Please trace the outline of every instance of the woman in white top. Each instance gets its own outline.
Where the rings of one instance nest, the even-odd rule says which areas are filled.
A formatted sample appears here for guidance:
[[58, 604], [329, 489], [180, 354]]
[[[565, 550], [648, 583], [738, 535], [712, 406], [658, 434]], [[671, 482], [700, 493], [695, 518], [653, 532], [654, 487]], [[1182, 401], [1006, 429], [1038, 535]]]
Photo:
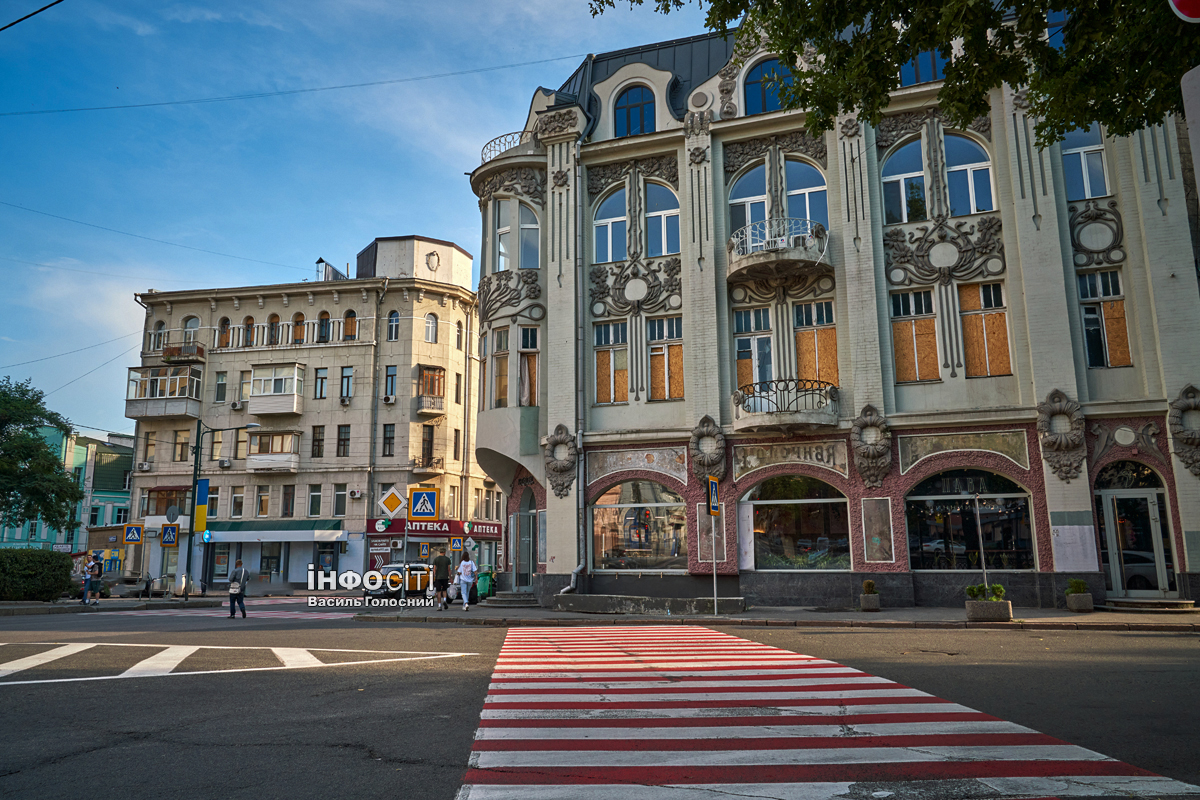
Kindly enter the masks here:
[[477, 566], [470, 558], [469, 553], [464, 552], [460, 563], [457, 570], [460, 593], [463, 600], [463, 610], [469, 610], [469, 600], [471, 587], [475, 580], [477, 572]]

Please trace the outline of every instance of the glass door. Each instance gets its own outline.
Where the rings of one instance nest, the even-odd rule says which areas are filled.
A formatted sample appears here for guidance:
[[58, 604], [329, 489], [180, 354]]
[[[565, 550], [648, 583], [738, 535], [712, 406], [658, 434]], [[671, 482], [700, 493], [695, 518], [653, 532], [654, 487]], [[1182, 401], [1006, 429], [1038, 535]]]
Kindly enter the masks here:
[[1102, 568], [1105, 572], [1106, 588], [1118, 596], [1137, 598], [1162, 598], [1177, 593], [1173, 554], [1166, 515], [1167, 504], [1165, 494], [1151, 490], [1127, 491], [1102, 491], [1097, 496], [1098, 515], [1101, 525], [1100, 539]]
[[515, 564], [515, 591], [532, 591], [532, 578], [535, 568], [533, 547], [535, 528], [537, 517], [536, 512], [521, 512], [516, 515], [518, 528]]

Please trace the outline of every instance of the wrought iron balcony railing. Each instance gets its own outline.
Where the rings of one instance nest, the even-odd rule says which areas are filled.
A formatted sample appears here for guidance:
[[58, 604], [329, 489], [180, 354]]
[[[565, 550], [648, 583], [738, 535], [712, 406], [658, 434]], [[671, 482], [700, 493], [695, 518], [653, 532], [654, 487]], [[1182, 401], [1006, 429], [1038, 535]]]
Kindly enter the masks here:
[[746, 256], [758, 252], [798, 248], [816, 252], [816, 261], [823, 259], [828, 243], [828, 232], [822, 223], [808, 219], [776, 218], [752, 223], [734, 232], [727, 243], [732, 257]]
[[481, 158], [481, 163], [486, 163], [507, 151], [534, 140], [535, 132], [530, 130], [525, 130], [501, 135], [488, 142], [482, 149]]
[[412, 469], [415, 471], [420, 471], [424, 472], [442, 470], [444, 462], [443, 457], [423, 456], [417, 456], [413, 458], [413, 464]]
[[733, 394], [733, 402], [743, 413], [791, 413], [816, 412], [837, 413], [838, 387], [828, 382], [808, 379], [780, 379], [743, 385]]
[[440, 413], [444, 411], [445, 398], [443, 396], [429, 395], [418, 395], [418, 412], [432, 413], [433, 412]]

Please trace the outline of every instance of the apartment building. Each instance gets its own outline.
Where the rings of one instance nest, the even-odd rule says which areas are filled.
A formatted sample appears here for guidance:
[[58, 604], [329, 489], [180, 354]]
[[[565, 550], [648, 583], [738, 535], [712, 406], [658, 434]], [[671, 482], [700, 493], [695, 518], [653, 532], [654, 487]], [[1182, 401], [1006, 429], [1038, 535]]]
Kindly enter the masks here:
[[[878, 127], [846, 115], [825, 135], [806, 130], [804, 113], [781, 111], [775, 86], [791, 74], [774, 54], [737, 45], [731, 36], [707, 35], [589, 56], [560, 88], [534, 91], [524, 129], [489, 141], [470, 180], [483, 215], [478, 462], [509, 495], [510, 540], [505, 566], [513, 586], [546, 599], [576, 575], [577, 591], [690, 598], [710, 592], [715, 568], [721, 593], [761, 604], [852, 606], [864, 579], [873, 579], [889, 605], [958, 605], [985, 565], [1019, 606], [1060, 606], [1067, 578], [1084, 578], [1099, 598], [1157, 600], [1189, 598], [1200, 590], [1200, 310], [1196, 190], [1186, 133], [1174, 117], [1125, 139], [1092, 125], [1045, 149], [1036, 146], [1024, 94], [1008, 86], [991, 92], [991, 112], [955, 129], [937, 108], [942, 62], [930, 52], [909, 63]], [[704, 508], [706, 477], [720, 479], [721, 514], [714, 522]]]
[[[390, 545], [407, 521], [385, 519], [376, 501], [392, 487], [424, 486], [440, 489], [441, 518], [460, 527], [472, 494], [495, 486], [473, 463], [473, 359], [469, 350], [479, 322], [472, 284], [472, 256], [455, 243], [417, 236], [377, 238], [360, 253], [352, 280], [327, 267], [323, 281], [173, 292], [149, 291], [136, 296], [147, 312], [141, 365], [129, 370], [126, 415], [138, 421], [133, 487], [137, 520], [145, 525], [151, 546], [146, 562], [154, 574], [175, 575], [186, 568], [194, 447], [200, 446], [200, 478], [208, 480], [206, 535], [193, 537], [190, 568], [193, 579], [219, 587], [238, 558], [259, 580], [296, 585], [306, 584], [308, 567], [362, 570], [370, 563], [403, 559]], [[481, 558], [493, 558], [499, 527], [477, 534]], [[180, 547], [161, 547], [159, 533], [165, 524], [179, 524]], [[425, 541], [446, 540], [448, 531], [425, 532]], [[421, 537], [412, 537], [409, 557], [420, 556]]]

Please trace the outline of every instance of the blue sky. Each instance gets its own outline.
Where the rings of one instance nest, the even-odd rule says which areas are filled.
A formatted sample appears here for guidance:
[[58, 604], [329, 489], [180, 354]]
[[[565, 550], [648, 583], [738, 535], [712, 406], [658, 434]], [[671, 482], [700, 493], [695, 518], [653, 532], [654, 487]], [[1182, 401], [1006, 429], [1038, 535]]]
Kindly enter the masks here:
[[[7, 366], [86, 347], [140, 331], [143, 311], [132, 301], [133, 292], [297, 281], [311, 276], [318, 256], [343, 266], [376, 236], [419, 234], [453, 240], [474, 254], [479, 250], [479, 214], [465, 174], [478, 166], [480, 147], [494, 136], [521, 128], [534, 88], [559, 86], [581, 59], [395, 85], [221, 103], [44, 115], [0, 116], [0, 204], [0, 241], [0, 372], [51, 393], [46, 402], [78, 425], [132, 433], [134, 423], [123, 416], [125, 369], [137, 363], [135, 335], [66, 356], [21, 366]], [[184, 4], [68, 0], [0, 34], [0, 113], [213, 97], [394, 79], [611, 50], [705, 32], [697, 5], [664, 17], [644, 8], [619, 8], [593, 20], [584, 0], [431, 1], [359, 0]], [[286, 266], [272, 266], [167, 246], [13, 208], [12, 204], [143, 236]], [[4, 2], [4, 25], [46, 3], [41, 0]]]

